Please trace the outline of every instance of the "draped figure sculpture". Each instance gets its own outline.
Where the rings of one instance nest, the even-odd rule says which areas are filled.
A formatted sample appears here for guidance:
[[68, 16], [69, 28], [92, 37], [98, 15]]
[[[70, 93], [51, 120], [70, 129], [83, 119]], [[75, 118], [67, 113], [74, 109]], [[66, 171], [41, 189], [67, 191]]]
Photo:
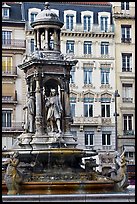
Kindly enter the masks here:
[[61, 133], [62, 132], [61, 129], [61, 114], [63, 110], [62, 107], [61, 102], [58, 95], [57, 94], [55, 89], [51, 89], [50, 92], [50, 96], [48, 97], [45, 96], [45, 105], [47, 109], [47, 121], [51, 122], [50, 123], [51, 131], [54, 132], [54, 121], [57, 127], [57, 132]]

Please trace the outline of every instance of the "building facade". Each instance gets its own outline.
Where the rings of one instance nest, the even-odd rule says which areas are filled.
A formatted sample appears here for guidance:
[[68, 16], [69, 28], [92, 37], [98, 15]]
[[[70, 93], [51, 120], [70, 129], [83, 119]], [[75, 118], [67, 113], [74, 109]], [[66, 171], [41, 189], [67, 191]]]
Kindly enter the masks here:
[[[64, 3], [60, 2], [50, 2], [50, 7], [59, 17], [64, 24], [61, 31], [61, 53], [67, 57], [67, 53], [79, 61], [77, 65], [72, 68], [70, 82], [70, 97], [71, 113], [73, 118], [72, 131], [78, 144], [77, 147], [82, 149], [102, 151], [114, 151], [116, 142], [115, 135], [115, 119], [114, 115], [115, 111], [115, 99], [114, 94], [116, 89], [120, 89], [115, 85], [118, 84], [118, 80], [115, 56], [117, 54], [115, 46], [115, 36], [112, 12], [112, 5], [107, 2], [68, 2]], [[23, 2], [21, 3], [11, 4], [9, 3], [2, 5], [10, 8], [18, 6], [21, 14], [20, 19], [20, 23], [23, 27], [16, 27], [17, 23], [17, 19], [12, 20], [10, 25], [7, 20], [3, 18], [3, 31], [8, 30], [11, 24], [16, 28], [18, 34], [17, 38], [26, 42], [25, 46], [18, 51], [14, 51], [16, 57], [15, 66], [21, 64], [22, 59], [30, 55], [35, 49], [34, 42], [34, 35], [33, 30], [30, 24], [34, 21], [37, 14], [44, 9], [44, 2]], [[18, 70], [18, 76], [8, 78], [14, 79], [14, 85], [13, 90], [16, 90], [18, 98], [16, 106], [13, 103], [15, 115], [11, 120], [12, 122], [16, 121], [21, 123], [23, 119], [22, 109], [25, 102], [26, 94], [25, 96], [26, 86], [22, 71]], [[9, 146], [7, 144], [7, 140], [4, 139], [3, 146], [6, 145], [9, 149], [11, 144], [7, 136]], [[3, 96], [8, 95], [3, 85]], [[6, 56], [4, 45], [3, 48], [3, 56]], [[5, 83], [4, 80], [7, 76], [3, 76], [3, 84]], [[13, 34], [12, 39], [17, 39]], [[52, 47], [52, 38], [51, 40], [51, 49]], [[3, 111], [5, 106], [3, 102]], [[11, 136], [14, 134], [10, 131]], [[11, 47], [9, 52], [12, 52]], [[11, 16], [12, 14], [13, 10], [11, 10]], [[19, 132], [16, 136], [20, 134]]]
[[116, 88], [121, 96], [117, 98], [117, 107], [119, 115], [117, 119], [118, 124], [117, 129], [118, 127], [118, 148], [119, 152], [125, 150], [128, 161], [129, 159], [129, 164], [135, 164], [135, 2], [113, 2], [113, 16], [115, 28], [115, 62], [116, 78], [115, 76], [116, 82]]
[[21, 3], [12, 4], [8, 4], [4, 3], [2, 7], [2, 147], [9, 149], [18, 135], [23, 131], [22, 126], [22, 111], [25, 93], [25, 90], [23, 89], [24, 79], [23, 73], [17, 68], [17, 65], [22, 62], [22, 57], [25, 52], [26, 48], [25, 37], [25, 23], [22, 19], [21, 10]]

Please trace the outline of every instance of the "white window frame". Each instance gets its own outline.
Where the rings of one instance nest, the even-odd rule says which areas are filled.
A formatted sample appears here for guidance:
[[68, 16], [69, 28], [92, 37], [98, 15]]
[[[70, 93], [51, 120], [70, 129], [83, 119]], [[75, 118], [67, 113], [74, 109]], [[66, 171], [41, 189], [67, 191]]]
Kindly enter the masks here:
[[[63, 28], [64, 26], [66, 30], [67, 28], [66, 25], [66, 16], [74, 16], [73, 19], [73, 30], [76, 30], [74, 29], [76, 25], [76, 11], [72, 10], [64, 10], [64, 24]], [[68, 29], [68, 30], [72, 30], [70, 29]]]
[[[110, 13], [108, 12], [99, 12], [98, 15], [98, 19], [100, 30], [101, 32], [101, 21], [101, 17], [107, 17], [108, 18], [107, 27], [107, 32], [109, 29], [111, 24], [109, 23], [111, 22], [110, 19]], [[105, 31], [106, 30], [102, 30], [104, 33]]]
[[[94, 132], [90, 131], [85, 131], [84, 136], [84, 142], [86, 139], [86, 134], [88, 138], [88, 144], [85, 143], [85, 146], [90, 146], [90, 147], [94, 146]], [[93, 139], [92, 137], [93, 141], [93, 144], [90, 144], [90, 138], [92, 134]]]
[[29, 9], [28, 10], [28, 18], [29, 24], [32, 23], [31, 20], [31, 14], [35, 13], [33, 14], [37, 14], [42, 11], [40, 10], [42, 9], [35, 8], [31, 8]]
[[[81, 22], [83, 27], [83, 31], [84, 31], [86, 31], [84, 32], [89, 31], [87, 32], [92, 31], [93, 23], [93, 12], [91, 11], [82, 11], [81, 14]], [[90, 30], [86, 29], [87, 30], [84, 30], [84, 16], [88, 16], [91, 17], [90, 23]], [[89, 25], [87, 25], [87, 29], [88, 27]]]

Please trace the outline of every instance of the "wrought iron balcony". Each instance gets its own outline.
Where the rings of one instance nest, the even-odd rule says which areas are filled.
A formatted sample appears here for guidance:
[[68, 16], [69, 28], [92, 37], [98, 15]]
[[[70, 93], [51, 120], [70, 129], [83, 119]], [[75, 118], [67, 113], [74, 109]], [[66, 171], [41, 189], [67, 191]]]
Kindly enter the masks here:
[[2, 48], [26, 48], [26, 45], [25, 40], [21, 40], [9, 39], [2, 39]]
[[2, 76], [17, 76], [17, 67], [12, 67], [14, 66], [8, 67], [3, 67], [2, 65]]
[[134, 130], [123, 130], [123, 134], [127, 136], [130, 135], [134, 135]]
[[122, 98], [123, 102], [133, 103], [131, 102], [133, 102], [133, 98]]
[[17, 102], [17, 93], [16, 90], [14, 96], [11, 96], [9, 93], [9, 96], [2, 96], [2, 103], [9, 103], [7, 104], [11, 103], [16, 104]]

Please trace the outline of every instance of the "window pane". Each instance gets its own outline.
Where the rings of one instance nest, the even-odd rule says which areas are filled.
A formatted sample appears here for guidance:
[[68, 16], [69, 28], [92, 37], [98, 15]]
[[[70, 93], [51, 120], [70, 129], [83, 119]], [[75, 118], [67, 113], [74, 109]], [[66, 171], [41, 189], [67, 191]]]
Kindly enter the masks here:
[[88, 105], [86, 104], [84, 104], [84, 117], [88, 117]]
[[102, 145], [106, 145], [105, 138], [106, 135], [104, 134], [102, 134]]
[[110, 145], [110, 134], [107, 134], [107, 145]]
[[102, 117], [105, 117], [105, 105], [101, 105], [101, 113]]
[[89, 117], [93, 117], [93, 105], [89, 105]]
[[106, 105], [106, 113], [107, 117], [110, 117], [110, 105]]

